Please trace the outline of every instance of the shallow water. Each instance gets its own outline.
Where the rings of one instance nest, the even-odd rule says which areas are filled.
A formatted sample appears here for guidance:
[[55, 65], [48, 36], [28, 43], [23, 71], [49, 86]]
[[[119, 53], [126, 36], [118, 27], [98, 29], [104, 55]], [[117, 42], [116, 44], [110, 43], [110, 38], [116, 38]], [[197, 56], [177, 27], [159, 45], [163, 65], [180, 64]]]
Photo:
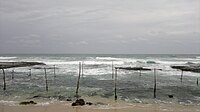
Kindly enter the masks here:
[[[156, 70], [157, 80], [157, 97], [155, 100], [153, 97], [153, 92], [154, 82], [153, 71], [142, 71], [141, 75], [140, 77], [139, 71], [118, 70], [117, 93], [119, 99], [124, 100], [128, 102], [141, 103], [168, 103], [191, 104], [200, 105], [200, 84], [198, 87], [196, 83], [197, 78], [200, 78], [200, 74], [198, 73], [184, 72], [183, 81], [180, 81], [180, 76], [181, 72], [177, 70], [170, 68], [170, 65], [175, 64], [183, 64], [189, 62], [196, 63], [200, 63], [199, 55], [129, 55], [112, 54], [96, 55], [92, 54], [88, 55], [79, 54], [51, 55], [21, 55], [14, 54], [12, 55], [0, 55], [0, 62], [25, 61], [34, 61], [46, 63], [48, 67], [56, 66], [56, 78], [54, 78], [54, 74], [53, 69], [47, 69], [49, 90], [47, 93], [45, 89], [44, 69], [34, 69], [34, 67], [25, 67], [10, 69], [5, 69], [6, 75], [7, 90], [3, 91], [2, 71], [0, 71], [0, 87], [2, 88], [0, 91], [0, 100], [5, 101], [19, 101], [23, 100], [30, 99], [35, 96], [41, 96], [36, 99], [49, 100], [53, 100], [59, 97], [57, 96], [73, 97], [75, 93], [77, 79], [78, 73], [78, 66], [79, 62], [83, 62], [83, 77], [81, 77], [79, 94], [82, 96], [99, 96], [107, 98], [114, 99], [114, 83], [112, 77], [112, 60], [115, 67], [124, 67], [129, 66], [136, 67], [142, 67], [162, 69], [162, 71]], [[11, 73], [13, 69], [15, 71], [13, 81], [11, 78]], [[31, 68], [31, 78], [30, 80], [29, 73]], [[168, 95], [173, 95], [173, 98], [169, 98]], [[35, 66], [38, 67], [44, 67], [42, 66]], [[152, 62], [154, 63], [147, 63]]]

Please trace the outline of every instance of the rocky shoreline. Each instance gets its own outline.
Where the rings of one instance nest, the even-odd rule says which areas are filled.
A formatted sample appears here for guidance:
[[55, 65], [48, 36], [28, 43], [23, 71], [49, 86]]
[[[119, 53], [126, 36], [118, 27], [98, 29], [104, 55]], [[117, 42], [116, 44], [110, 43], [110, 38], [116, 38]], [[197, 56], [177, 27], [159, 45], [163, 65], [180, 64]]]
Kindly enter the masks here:
[[196, 63], [187, 63], [183, 65], [171, 65], [171, 68], [180, 70], [184, 71], [188, 71], [198, 73], [200, 73], [200, 63], [194, 64]]
[[38, 62], [0, 62], [0, 69], [14, 68], [17, 67], [24, 67], [38, 65], [46, 65], [46, 64]]

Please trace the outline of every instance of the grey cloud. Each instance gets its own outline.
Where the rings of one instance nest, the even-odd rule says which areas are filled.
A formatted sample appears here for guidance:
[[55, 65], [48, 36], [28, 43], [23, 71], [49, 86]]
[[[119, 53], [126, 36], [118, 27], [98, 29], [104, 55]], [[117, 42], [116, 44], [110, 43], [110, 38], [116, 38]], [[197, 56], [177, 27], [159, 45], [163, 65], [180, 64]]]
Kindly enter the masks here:
[[[12, 53], [25, 52], [35, 53], [36, 52], [63, 53], [140, 53], [200, 53], [200, 51], [196, 49], [200, 47], [199, 43], [200, 31], [200, 9], [200, 0], [130, 0], [55, 0], [42, 0], [38, 1], [30, 0], [0, 0], [0, 54], [8, 51]], [[77, 48], [78, 44], [82, 48]], [[24, 47], [25, 45], [29, 45], [29, 47]]]

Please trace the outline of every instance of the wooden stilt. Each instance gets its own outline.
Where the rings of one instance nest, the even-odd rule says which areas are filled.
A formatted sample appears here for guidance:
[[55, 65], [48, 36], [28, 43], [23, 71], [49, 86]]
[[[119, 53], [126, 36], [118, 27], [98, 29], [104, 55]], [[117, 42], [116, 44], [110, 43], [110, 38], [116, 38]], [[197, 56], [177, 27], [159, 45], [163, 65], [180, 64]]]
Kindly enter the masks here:
[[54, 66], [54, 79], [56, 77], [55, 66], [56, 65], [52, 65]]
[[117, 100], [117, 88], [116, 90], [117, 82], [117, 68], [115, 68], [115, 100]]
[[31, 81], [31, 77], [32, 73], [31, 75], [31, 69], [29, 69], [29, 76]]
[[3, 73], [3, 89], [5, 92], [6, 88], [6, 83], [5, 78], [6, 78], [4, 69], [2, 69]]
[[46, 72], [46, 68], [44, 68], [45, 76], [45, 78], [46, 90], [48, 93], [48, 81]]
[[112, 63], [112, 80], [114, 77], [114, 69], [113, 60]]
[[181, 79], [180, 77], [181, 81], [182, 83], [183, 75], [183, 70], [181, 70]]
[[156, 98], [156, 69], [154, 67], [154, 98]]
[[81, 70], [81, 62], [79, 62], [79, 74], [77, 83], [76, 94], [75, 96], [78, 100], [79, 97], [78, 92], [80, 80]]
[[84, 62], [82, 62], [82, 67], [81, 65], [82, 70], [81, 68], [82, 78], [83, 76], [83, 66]]
[[13, 69], [11, 74], [13, 75], [11, 77], [13, 81], [14, 77], [14, 70]]

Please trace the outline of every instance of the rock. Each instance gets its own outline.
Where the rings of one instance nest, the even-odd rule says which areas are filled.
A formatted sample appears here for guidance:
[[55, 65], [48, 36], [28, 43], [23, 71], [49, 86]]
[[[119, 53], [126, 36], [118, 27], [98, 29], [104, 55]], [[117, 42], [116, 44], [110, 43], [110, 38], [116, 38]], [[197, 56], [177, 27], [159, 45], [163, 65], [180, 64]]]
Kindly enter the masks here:
[[173, 95], [168, 95], [169, 98], [173, 98]]
[[76, 101], [72, 103], [72, 106], [81, 106], [85, 105], [85, 101], [82, 99], [77, 99]]
[[156, 64], [156, 62], [154, 61], [148, 61], [145, 63], [150, 64]]
[[116, 67], [114, 68], [119, 69], [132, 70], [137, 70], [135, 71], [139, 70], [146, 71], [150, 71], [152, 70], [148, 68], [138, 67]]
[[73, 100], [69, 98], [65, 101], [71, 101]]
[[38, 65], [46, 65], [44, 63], [36, 62], [0, 62], [0, 69], [12, 68], [17, 67], [24, 67]]
[[38, 104], [36, 102], [32, 101], [23, 101], [25, 102], [20, 102], [20, 105], [25, 105], [34, 104]]
[[176, 69], [178, 69], [184, 71], [188, 71], [193, 72], [200, 73], [200, 64], [199, 63], [197, 64], [193, 64], [189, 63], [191, 64], [177, 65], [171, 65], [171, 68]]
[[94, 103], [88, 102], [85, 103], [88, 105], [92, 105]]

